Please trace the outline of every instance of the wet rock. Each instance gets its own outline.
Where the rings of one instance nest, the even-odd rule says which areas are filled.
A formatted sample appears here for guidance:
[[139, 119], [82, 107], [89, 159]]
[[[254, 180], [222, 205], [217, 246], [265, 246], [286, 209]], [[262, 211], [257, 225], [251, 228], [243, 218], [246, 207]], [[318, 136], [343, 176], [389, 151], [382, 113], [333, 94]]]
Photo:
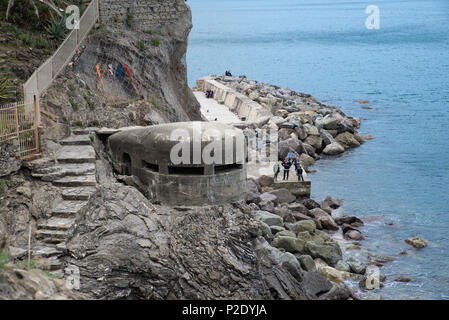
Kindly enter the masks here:
[[319, 271], [328, 279], [333, 282], [340, 283], [344, 282], [344, 279], [341, 271], [338, 270], [329, 266], [324, 266], [320, 268], [319, 267]]
[[313, 200], [314, 199], [307, 198], [302, 200], [301, 199], [300, 203], [305, 206], [308, 210], [311, 210], [316, 208], [320, 208], [320, 204]]
[[407, 277], [407, 276], [400, 275], [396, 277], [395, 276], [394, 281], [399, 282], [410, 282], [412, 281], [411, 278]]
[[367, 134], [369, 135], [365, 135], [364, 138], [366, 140], [373, 140], [374, 138], [375, 137], [371, 134]]
[[314, 218], [318, 220], [325, 229], [334, 231], [339, 229], [339, 227], [338, 226], [330, 215], [319, 208], [317, 208], [310, 210], [310, 212]]
[[340, 271], [349, 272], [351, 271], [351, 269], [348, 263], [342, 260], [341, 260], [336, 264], [335, 269], [336, 269]]
[[363, 221], [358, 218], [354, 216], [343, 215], [343, 216], [335, 218], [335, 222], [340, 225], [344, 224], [348, 224], [354, 227], [359, 227], [364, 225]]
[[325, 116], [322, 122], [323, 126], [322, 127], [327, 130], [335, 130], [337, 129], [340, 122], [340, 120], [331, 116], [332, 115], [329, 115]]
[[323, 205], [326, 206], [327, 206], [333, 209], [336, 209], [342, 206], [344, 201], [331, 196], [327, 196], [323, 202]]
[[349, 148], [356, 147], [360, 146], [360, 142], [354, 137], [354, 135], [349, 132], [344, 132], [337, 135], [338, 136], [334, 139], [343, 146]]
[[414, 238], [409, 238], [403, 241], [406, 241], [404, 242], [414, 247], [415, 248], [423, 248], [427, 246], [428, 246], [428, 242], [425, 240], [419, 237], [412, 237]]
[[323, 146], [326, 147], [326, 146], [331, 144], [331, 143], [335, 142], [335, 140], [333, 136], [326, 130], [322, 129], [320, 129], [320, 137], [321, 137], [323, 142]]
[[345, 150], [343, 146], [337, 142], [333, 142], [325, 147], [323, 151], [324, 154], [329, 155], [336, 155], [344, 152], [344, 150]]
[[350, 266], [351, 271], [357, 274], [365, 274], [366, 268], [367, 268], [366, 264], [365, 264], [355, 257], [351, 255], [349, 255], [345, 262]]
[[342, 260], [342, 253], [338, 243], [334, 242], [327, 242], [324, 244], [319, 244], [314, 241], [310, 241], [306, 243], [305, 247], [306, 253], [315, 258], [320, 258], [322, 259], [331, 266], [334, 266], [340, 260]]

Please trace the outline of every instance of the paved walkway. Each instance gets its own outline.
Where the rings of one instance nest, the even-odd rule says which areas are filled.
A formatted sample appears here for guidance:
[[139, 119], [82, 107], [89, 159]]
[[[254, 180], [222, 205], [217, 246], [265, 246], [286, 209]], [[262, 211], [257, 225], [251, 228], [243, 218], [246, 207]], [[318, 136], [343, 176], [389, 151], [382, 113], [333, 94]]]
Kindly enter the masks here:
[[[216, 121], [222, 123], [239, 123], [241, 121], [237, 115], [230, 111], [230, 109], [224, 105], [220, 104], [214, 99], [210, 99], [206, 98], [204, 92], [198, 91], [194, 91], [194, 94], [201, 106], [202, 115], [209, 121]], [[263, 175], [273, 176], [273, 167], [275, 162], [262, 162], [252, 162], [247, 164], [247, 177], [251, 177], [256, 179]], [[294, 182], [298, 181], [293, 167], [290, 172], [288, 181]], [[248, 150], [251, 155], [250, 159], [256, 159], [256, 150]], [[283, 176], [283, 167], [278, 176], [278, 181], [281, 181]], [[303, 173], [304, 180], [308, 181], [309, 179], [306, 172]]]
[[198, 91], [194, 91], [194, 94], [201, 106], [201, 112], [204, 117], [209, 121], [215, 121], [217, 118], [217, 122], [224, 123], [237, 123], [241, 122], [238, 116], [229, 110], [229, 108], [222, 104], [219, 104], [215, 99], [207, 98], [205, 97], [205, 93]]

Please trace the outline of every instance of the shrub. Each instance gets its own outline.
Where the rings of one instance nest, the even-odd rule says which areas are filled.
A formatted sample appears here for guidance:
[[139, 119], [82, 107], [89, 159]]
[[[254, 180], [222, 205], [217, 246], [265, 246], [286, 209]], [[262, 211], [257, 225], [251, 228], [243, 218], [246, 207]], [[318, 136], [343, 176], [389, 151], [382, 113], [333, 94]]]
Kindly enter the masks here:
[[46, 28], [46, 30], [50, 38], [60, 41], [64, 39], [67, 30], [66, 27], [66, 19], [67, 18], [64, 17], [60, 18], [53, 18], [50, 23]]
[[146, 44], [142, 41], [141, 40], [138, 44], [138, 45], [141, 51], [142, 50], [146, 50], [147, 48]]
[[47, 47], [48, 43], [42, 36], [41, 34], [39, 38], [35, 43], [35, 47], [39, 49], [42, 49]]
[[160, 40], [157, 38], [153, 38], [151, 42], [152, 45], [156, 47], [160, 45]]

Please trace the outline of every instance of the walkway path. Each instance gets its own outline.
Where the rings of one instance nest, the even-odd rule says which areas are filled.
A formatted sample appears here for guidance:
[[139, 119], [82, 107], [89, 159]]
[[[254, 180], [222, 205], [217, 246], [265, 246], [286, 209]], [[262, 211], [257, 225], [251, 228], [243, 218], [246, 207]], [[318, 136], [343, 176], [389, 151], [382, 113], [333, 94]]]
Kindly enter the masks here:
[[55, 200], [50, 218], [39, 221], [37, 228], [36, 237], [40, 243], [33, 249], [33, 257], [41, 257], [47, 259], [45, 269], [60, 277], [64, 277], [63, 265], [58, 258], [66, 253], [66, 242], [70, 235], [70, 229], [75, 223], [78, 214], [82, 214], [87, 205], [90, 198], [96, 191], [96, 154], [87, 131], [79, 130], [73, 130], [74, 134], [65, 140], [60, 141], [61, 147], [54, 159], [44, 158], [31, 161], [29, 165], [31, 168], [33, 177], [52, 182], [54, 186], [60, 187], [61, 197]]
[[229, 108], [222, 104], [218, 103], [215, 99], [207, 98], [205, 97], [205, 93], [200, 91], [194, 91], [194, 94], [201, 106], [201, 112], [204, 117], [209, 121], [215, 121], [217, 118], [217, 122], [224, 123], [237, 123], [241, 122], [238, 116], [229, 110]]

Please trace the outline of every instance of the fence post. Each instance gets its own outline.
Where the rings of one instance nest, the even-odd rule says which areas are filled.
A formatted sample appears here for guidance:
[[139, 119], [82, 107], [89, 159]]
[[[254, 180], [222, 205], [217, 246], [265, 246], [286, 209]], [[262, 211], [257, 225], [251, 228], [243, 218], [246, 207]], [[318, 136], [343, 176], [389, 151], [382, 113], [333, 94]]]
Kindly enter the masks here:
[[39, 121], [40, 116], [39, 118], [40, 111], [39, 113], [37, 99], [36, 95], [32, 96], [34, 97], [34, 121], [35, 139], [35, 146], [37, 154], [40, 150], [39, 145], [39, 131], [38, 127]]

